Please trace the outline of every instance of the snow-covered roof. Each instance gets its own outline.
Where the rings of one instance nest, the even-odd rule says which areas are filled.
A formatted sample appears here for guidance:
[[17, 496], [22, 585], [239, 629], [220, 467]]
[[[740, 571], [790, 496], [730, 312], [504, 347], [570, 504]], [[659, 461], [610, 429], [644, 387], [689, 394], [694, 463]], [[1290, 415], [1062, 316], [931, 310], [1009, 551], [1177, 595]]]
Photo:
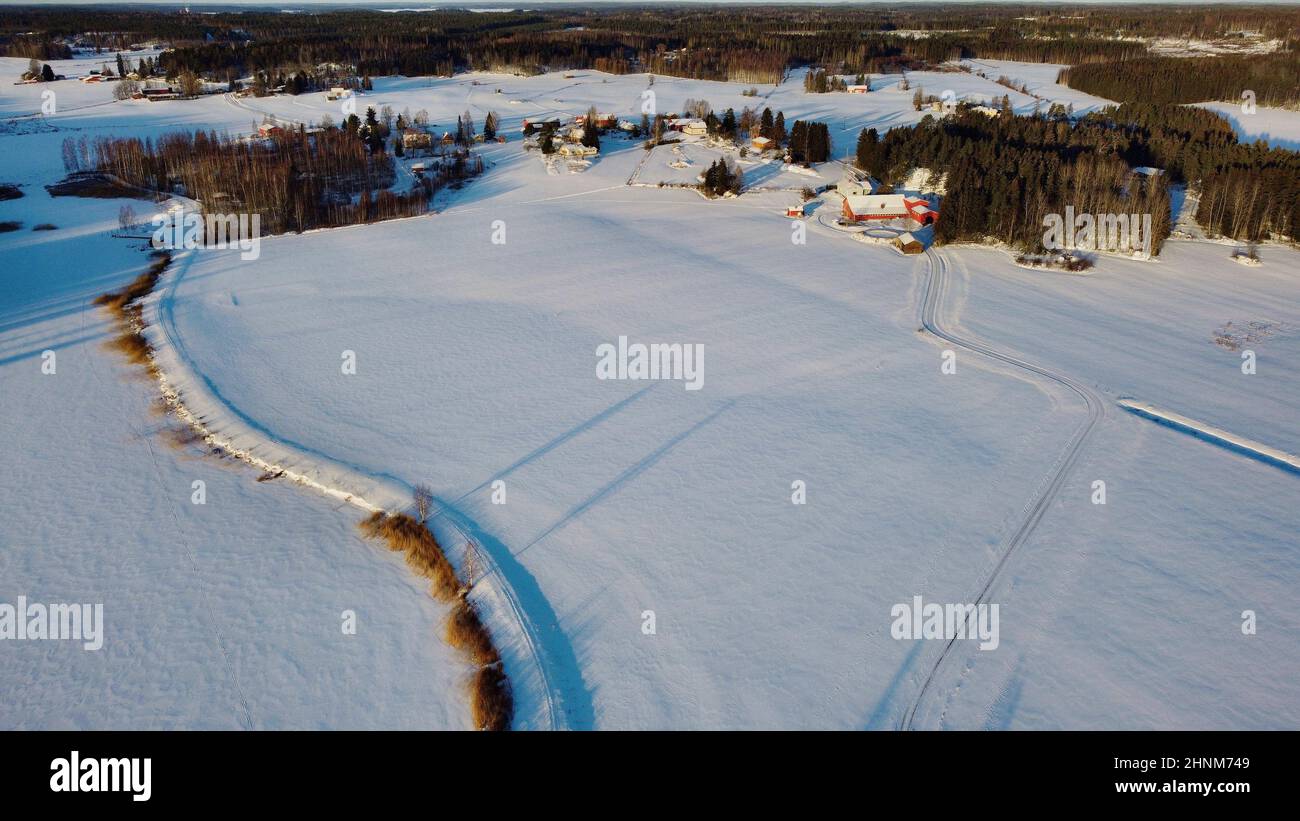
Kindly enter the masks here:
[[855, 214], [896, 214], [904, 217], [909, 211], [906, 199], [903, 195], [895, 194], [885, 195], [850, 195], [845, 197], [846, 204]]

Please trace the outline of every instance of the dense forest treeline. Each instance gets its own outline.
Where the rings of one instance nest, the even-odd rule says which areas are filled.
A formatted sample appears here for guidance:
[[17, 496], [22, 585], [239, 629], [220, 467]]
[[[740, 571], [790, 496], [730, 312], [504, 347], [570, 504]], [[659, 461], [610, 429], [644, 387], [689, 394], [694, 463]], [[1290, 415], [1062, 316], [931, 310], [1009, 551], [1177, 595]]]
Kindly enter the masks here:
[[[1022, 249], [1041, 250], [1045, 217], [1071, 206], [1077, 214], [1151, 214], [1153, 254], [1158, 251], [1170, 228], [1169, 183], [1194, 182], [1203, 188], [1197, 218], [1210, 232], [1245, 240], [1300, 237], [1300, 153], [1238, 143], [1228, 123], [1211, 112], [1169, 105], [1129, 104], [1078, 119], [1002, 115], [991, 117], [962, 108], [953, 116], [939, 119], [928, 117], [915, 127], [893, 129], [882, 138], [873, 130], [862, 132], [857, 147], [857, 163], [881, 182], [896, 183], [918, 166], [944, 174], [945, 195], [935, 237], [941, 242], [980, 241], [990, 237]], [[1163, 174], [1146, 174], [1133, 170], [1144, 167], [1162, 168]]]
[[1300, 106], [1300, 52], [1291, 51], [1269, 54], [1220, 56], [1197, 58], [1147, 57], [1104, 64], [1079, 65], [1061, 70], [1058, 81], [1071, 87], [1109, 99], [1127, 102], [1175, 103], [1192, 103], [1206, 101], [1240, 101], [1245, 90], [1254, 91], [1257, 106]]
[[1148, 53], [1142, 37], [1216, 37], [1244, 31], [1286, 40], [1300, 40], [1300, 9], [1285, 7], [1200, 6], [1180, 8], [1167, 5], [1059, 7], [957, 4], [882, 8], [867, 6], [741, 8], [729, 5], [726, 15], [706, 6], [659, 6], [479, 13], [450, 9], [401, 14], [358, 9], [295, 14], [251, 10], [198, 15], [139, 10], [18, 8], [0, 14], [0, 50], [21, 56], [51, 59], [74, 37], [80, 45], [114, 51], [142, 42], [166, 42], [176, 47], [162, 59], [169, 76], [187, 70], [220, 80], [262, 72], [281, 75], [332, 62], [352, 67], [358, 75], [429, 75], [473, 68], [527, 72], [588, 67], [616, 73], [643, 71], [676, 76], [749, 82], [778, 82], [790, 67], [815, 64], [845, 75], [913, 68], [957, 58], [999, 58], [1076, 64], [1141, 58]]

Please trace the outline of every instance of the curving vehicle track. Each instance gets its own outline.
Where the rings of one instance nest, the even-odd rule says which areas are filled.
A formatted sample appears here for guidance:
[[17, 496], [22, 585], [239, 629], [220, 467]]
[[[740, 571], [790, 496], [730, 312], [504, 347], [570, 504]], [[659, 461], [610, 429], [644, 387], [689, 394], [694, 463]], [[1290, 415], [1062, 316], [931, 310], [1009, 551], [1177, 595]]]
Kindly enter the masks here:
[[[975, 604], [987, 603], [990, 592], [1012, 555], [1028, 539], [1063, 486], [1096, 424], [1104, 414], [1105, 403], [1102, 397], [1090, 387], [1067, 376], [1051, 371], [1011, 354], [1001, 352], [981, 342], [964, 338], [942, 328], [939, 322], [939, 310], [948, 275], [948, 260], [942, 252], [926, 249], [929, 273], [920, 304], [920, 320], [925, 331], [955, 346], [1030, 372], [1068, 388], [1083, 400], [1087, 409], [1087, 418], [1075, 432], [1049, 473], [1040, 484], [1026, 506], [1021, 524], [1007, 541], [995, 565], [983, 580]], [[911, 729], [921, 704], [935, 687], [941, 670], [952, 656], [957, 642], [955, 638], [946, 642], [933, 662], [915, 695], [898, 722], [897, 729]]]

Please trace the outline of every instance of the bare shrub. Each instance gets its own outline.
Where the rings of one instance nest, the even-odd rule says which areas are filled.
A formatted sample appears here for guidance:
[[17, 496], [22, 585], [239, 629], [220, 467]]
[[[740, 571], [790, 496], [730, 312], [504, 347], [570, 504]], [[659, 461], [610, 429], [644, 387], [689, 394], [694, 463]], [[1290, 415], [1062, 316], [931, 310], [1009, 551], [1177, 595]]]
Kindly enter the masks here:
[[122, 353], [130, 363], [146, 366], [150, 364], [151, 360], [152, 348], [145, 337], [140, 332], [131, 330], [124, 330], [115, 337], [109, 340], [106, 345], [109, 349]]

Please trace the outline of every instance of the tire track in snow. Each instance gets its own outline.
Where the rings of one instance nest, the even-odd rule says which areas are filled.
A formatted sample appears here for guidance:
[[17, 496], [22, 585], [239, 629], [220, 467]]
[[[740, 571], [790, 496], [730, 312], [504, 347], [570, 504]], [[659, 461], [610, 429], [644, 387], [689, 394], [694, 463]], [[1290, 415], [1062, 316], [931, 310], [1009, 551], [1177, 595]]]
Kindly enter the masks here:
[[[925, 253], [928, 261], [929, 274], [920, 304], [920, 318], [924, 329], [936, 337], [956, 346], [1029, 372], [1064, 386], [1082, 398], [1087, 408], [1087, 419], [1075, 432], [1050, 471], [1037, 488], [1023, 512], [1024, 517], [1020, 526], [1010, 537], [998, 560], [984, 580], [974, 604], [987, 604], [990, 592], [1011, 557], [1033, 532], [1065, 483], [1085, 444], [1104, 412], [1105, 401], [1094, 389], [1065, 375], [1049, 370], [980, 342], [964, 338], [944, 329], [939, 323], [939, 308], [948, 273], [948, 260], [942, 253], [928, 248]], [[934, 688], [940, 671], [952, 656], [958, 640], [954, 637], [945, 643], [897, 725], [899, 729], [912, 729], [918, 711], [930, 690]]]

